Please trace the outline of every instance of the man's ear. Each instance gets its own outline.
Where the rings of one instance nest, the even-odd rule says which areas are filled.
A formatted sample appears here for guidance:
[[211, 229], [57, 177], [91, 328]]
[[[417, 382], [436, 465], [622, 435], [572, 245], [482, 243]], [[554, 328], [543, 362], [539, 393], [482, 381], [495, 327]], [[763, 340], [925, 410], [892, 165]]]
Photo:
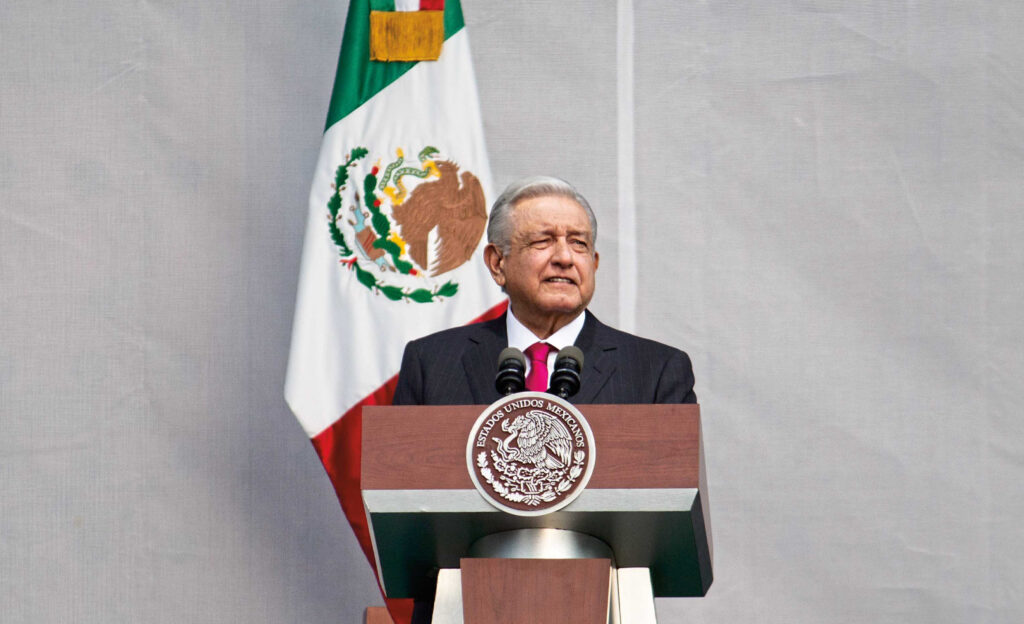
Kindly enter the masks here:
[[599, 253], [595, 251], [594, 254], [594, 267], [595, 271], [598, 269], [599, 265], [599, 257], [600, 259]]
[[495, 283], [500, 287], [504, 287], [505, 283], [504, 266], [504, 258], [501, 252], [494, 243], [489, 243], [484, 250], [484, 261]]

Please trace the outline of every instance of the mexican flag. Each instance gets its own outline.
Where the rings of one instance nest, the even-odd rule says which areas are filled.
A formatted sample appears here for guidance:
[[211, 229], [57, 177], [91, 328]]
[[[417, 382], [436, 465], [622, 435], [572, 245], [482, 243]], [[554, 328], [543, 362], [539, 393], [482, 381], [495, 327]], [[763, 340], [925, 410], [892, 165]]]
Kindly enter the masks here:
[[[359, 486], [361, 406], [390, 403], [406, 342], [443, 329], [497, 316], [505, 309], [504, 297], [488, 275], [482, 260], [487, 212], [493, 194], [468, 40], [459, 0], [351, 0], [326, 128], [312, 186], [285, 391], [286, 400], [312, 441], [332, 481], [346, 515], [371, 563], [373, 558]], [[401, 613], [388, 603], [398, 621]]]

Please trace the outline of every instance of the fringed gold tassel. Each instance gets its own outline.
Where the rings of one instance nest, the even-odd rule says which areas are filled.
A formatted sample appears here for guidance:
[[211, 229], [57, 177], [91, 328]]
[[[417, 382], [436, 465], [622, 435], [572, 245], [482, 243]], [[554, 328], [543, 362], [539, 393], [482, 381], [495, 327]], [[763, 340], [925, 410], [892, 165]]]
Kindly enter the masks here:
[[370, 11], [370, 59], [377, 61], [414, 61], [435, 60], [439, 57], [444, 39], [444, 11], [421, 11], [399, 12]]

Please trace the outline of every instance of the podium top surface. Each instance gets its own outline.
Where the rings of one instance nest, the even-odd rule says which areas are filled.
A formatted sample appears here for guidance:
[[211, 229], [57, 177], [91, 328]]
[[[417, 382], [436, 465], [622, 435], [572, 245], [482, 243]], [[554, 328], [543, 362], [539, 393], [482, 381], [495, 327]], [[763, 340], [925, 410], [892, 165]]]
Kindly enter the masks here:
[[[474, 489], [466, 464], [466, 448], [471, 427], [486, 406], [378, 406], [363, 408], [362, 489], [367, 490], [452, 490]], [[596, 464], [587, 489], [672, 488], [699, 488], [701, 479], [699, 405], [586, 405], [578, 406], [591, 426], [595, 438]]]

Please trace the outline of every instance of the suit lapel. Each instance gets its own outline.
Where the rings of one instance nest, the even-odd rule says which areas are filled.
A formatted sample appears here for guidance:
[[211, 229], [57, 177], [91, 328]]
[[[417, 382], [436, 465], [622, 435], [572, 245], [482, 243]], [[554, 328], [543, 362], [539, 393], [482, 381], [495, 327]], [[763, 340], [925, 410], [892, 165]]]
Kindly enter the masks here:
[[[462, 365], [467, 377], [473, 404], [487, 405], [498, 399], [499, 395], [494, 386], [494, 377], [497, 371], [497, 356], [508, 344], [505, 315], [496, 319], [472, 326], [475, 330], [468, 335], [469, 342], [462, 357]], [[613, 375], [617, 366], [614, 353], [618, 347], [609, 338], [607, 328], [588, 310], [584, 326], [575, 343], [584, 353], [584, 368], [581, 375], [581, 391], [570, 401], [581, 404], [591, 403]]]
[[480, 405], [490, 404], [499, 398], [493, 382], [497, 371], [497, 357], [507, 345], [507, 336], [505, 315], [496, 319], [474, 325], [475, 331], [469, 334], [469, 343], [462, 357], [463, 370], [466, 372], [473, 403]]
[[573, 402], [583, 404], [592, 403], [599, 392], [606, 384], [616, 369], [616, 361], [613, 353], [617, 348], [615, 344], [608, 340], [605, 326], [592, 314], [587, 310], [585, 323], [575, 343], [584, 352], [584, 367], [581, 377], [581, 388], [577, 396], [572, 398]]

